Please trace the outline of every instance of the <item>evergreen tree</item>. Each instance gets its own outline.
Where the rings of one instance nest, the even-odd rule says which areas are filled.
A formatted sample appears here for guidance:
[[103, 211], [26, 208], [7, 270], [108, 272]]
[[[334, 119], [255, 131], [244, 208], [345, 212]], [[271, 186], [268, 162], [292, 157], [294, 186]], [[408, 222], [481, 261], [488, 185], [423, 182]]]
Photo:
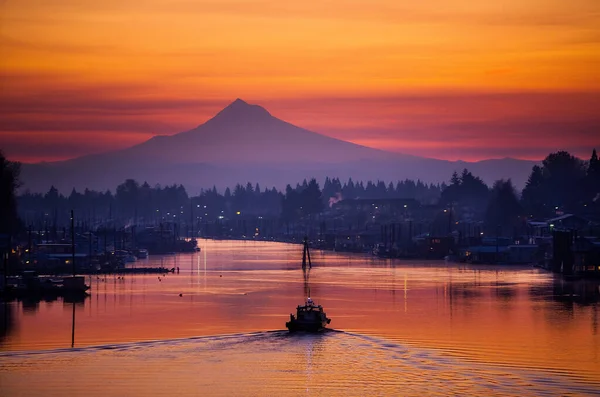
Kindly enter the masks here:
[[460, 177], [454, 172], [448, 186], [441, 192], [441, 202], [443, 205], [452, 206], [456, 204], [471, 207], [476, 210], [483, 210], [488, 200], [489, 190], [486, 184], [480, 178], [475, 176], [465, 168]]
[[594, 177], [595, 178], [599, 178], [600, 176], [600, 162], [597, 155], [596, 149], [594, 147], [592, 154], [591, 159], [590, 159], [587, 172], [588, 176]]
[[20, 173], [20, 164], [14, 162], [8, 161], [0, 150], [0, 234], [5, 234], [12, 235], [16, 234], [20, 226], [17, 209], [16, 191], [20, 185], [19, 179]]
[[589, 162], [586, 176], [584, 205], [589, 211], [593, 208], [600, 209], [600, 162], [597, 155], [596, 149], [594, 149], [591, 157]]
[[552, 216], [557, 208], [563, 211], [576, 212], [585, 200], [584, 180], [586, 175], [585, 163], [579, 159], [564, 151], [560, 151], [549, 155], [543, 160], [541, 167], [534, 167], [522, 195], [524, 206], [531, 214], [542, 217]]
[[520, 204], [514, 187], [510, 179], [506, 180], [499, 180], [495, 182], [491, 191], [490, 196], [485, 215], [485, 222], [487, 233], [493, 235], [497, 233], [502, 236], [511, 236], [518, 226], [520, 226], [520, 217], [522, 213], [522, 208]]
[[544, 208], [545, 204], [544, 201], [543, 184], [544, 180], [542, 168], [536, 165], [532, 169], [532, 170], [522, 194], [522, 199], [523, 207], [530, 217], [541, 217], [548, 211]]

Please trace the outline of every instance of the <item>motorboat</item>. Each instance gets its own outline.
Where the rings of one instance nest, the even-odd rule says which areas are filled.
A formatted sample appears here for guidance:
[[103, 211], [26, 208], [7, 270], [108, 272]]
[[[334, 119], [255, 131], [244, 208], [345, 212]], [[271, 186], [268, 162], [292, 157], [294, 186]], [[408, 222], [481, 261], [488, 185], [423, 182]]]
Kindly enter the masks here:
[[309, 297], [304, 305], [297, 305], [296, 316], [290, 313], [290, 321], [286, 322], [286, 326], [290, 332], [302, 331], [309, 332], [319, 332], [324, 330], [331, 321], [326, 315], [321, 305], [318, 305]]

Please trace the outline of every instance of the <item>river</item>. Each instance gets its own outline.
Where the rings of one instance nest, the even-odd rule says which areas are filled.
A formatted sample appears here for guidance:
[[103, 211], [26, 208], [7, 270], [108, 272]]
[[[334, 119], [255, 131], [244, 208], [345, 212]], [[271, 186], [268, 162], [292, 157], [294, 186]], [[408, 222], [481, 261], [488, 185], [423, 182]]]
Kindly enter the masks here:
[[81, 396], [223, 395], [270, 396], [341, 395], [345, 396], [416, 395], [592, 395], [600, 393], [600, 338], [598, 334], [599, 283], [564, 281], [543, 270], [520, 266], [479, 266], [431, 261], [377, 259], [366, 255], [312, 251], [313, 263], [308, 282], [311, 297], [326, 309], [332, 331], [316, 335], [288, 334], [284, 326], [290, 315], [304, 299], [306, 288], [301, 267], [302, 246], [271, 242], [199, 240], [202, 252], [144, 259], [131, 266], [161, 266], [179, 268], [179, 273], [160, 275], [91, 276], [91, 295], [82, 302], [47, 301], [35, 302], [20, 301], [0, 302], [0, 396]]

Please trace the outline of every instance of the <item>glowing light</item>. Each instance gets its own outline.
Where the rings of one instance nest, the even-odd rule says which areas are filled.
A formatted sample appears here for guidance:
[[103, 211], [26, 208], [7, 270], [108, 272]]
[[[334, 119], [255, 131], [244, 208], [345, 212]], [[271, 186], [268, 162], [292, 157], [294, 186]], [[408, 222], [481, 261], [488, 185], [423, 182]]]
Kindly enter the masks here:
[[236, 214], [239, 215], [242, 213], [239, 211], [237, 211]]

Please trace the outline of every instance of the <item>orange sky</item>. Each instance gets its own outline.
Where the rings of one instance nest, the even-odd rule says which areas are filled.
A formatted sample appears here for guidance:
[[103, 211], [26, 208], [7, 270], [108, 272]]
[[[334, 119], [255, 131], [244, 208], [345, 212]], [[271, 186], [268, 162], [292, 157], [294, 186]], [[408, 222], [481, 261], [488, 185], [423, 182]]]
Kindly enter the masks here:
[[376, 0], [368, 2], [352, 0], [311, 1], [177, 0], [4, 0], [0, 8], [0, 147], [13, 160], [32, 161], [60, 159], [136, 144], [156, 134], [171, 134], [195, 127], [237, 97], [265, 106], [273, 115], [314, 131], [370, 146], [431, 157], [469, 160], [505, 156], [540, 159], [551, 151], [566, 149], [586, 158], [600, 141], [600, 1], [595, 0], [502, 0], [482, 3], [469, 0]]

